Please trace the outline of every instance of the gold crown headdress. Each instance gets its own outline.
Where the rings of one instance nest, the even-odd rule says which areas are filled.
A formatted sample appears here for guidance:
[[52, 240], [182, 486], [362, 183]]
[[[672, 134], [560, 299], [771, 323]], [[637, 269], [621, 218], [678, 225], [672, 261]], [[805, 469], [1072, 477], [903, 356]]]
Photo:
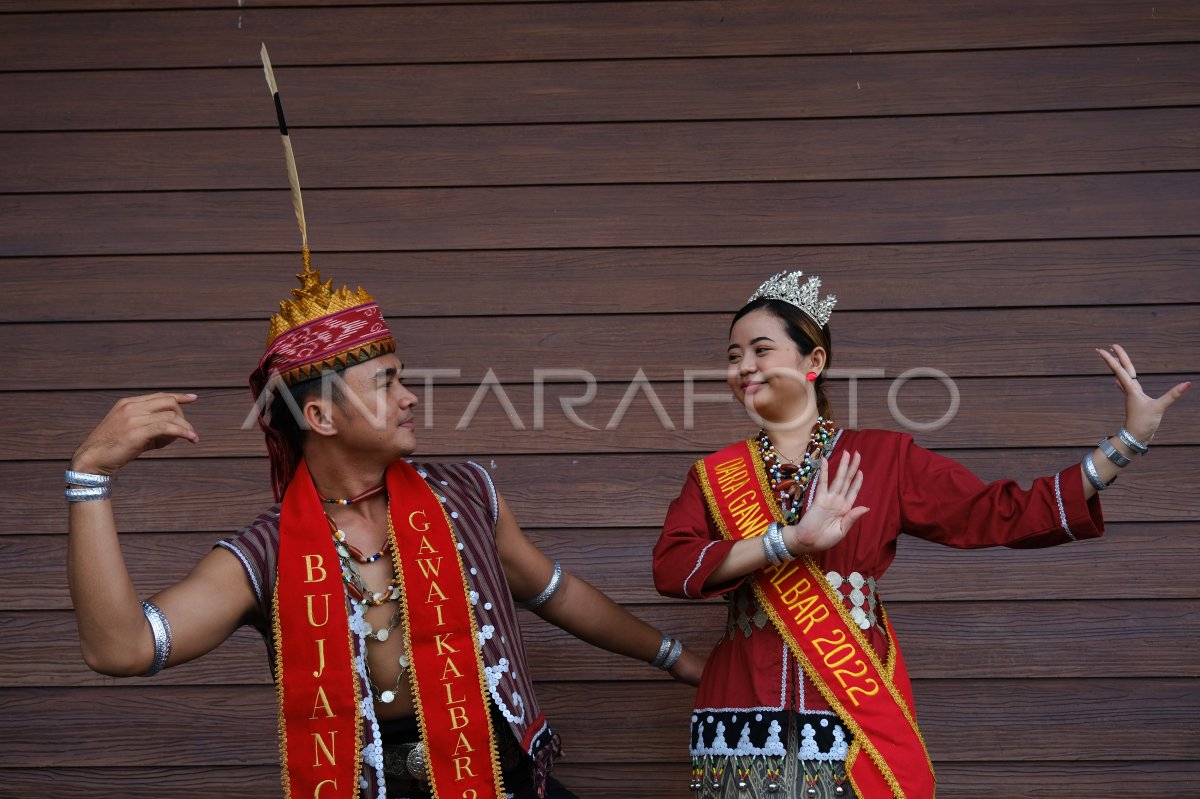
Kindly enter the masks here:
[[[334, 291], [332, 279], [323, 282], [319, 272], [311, 267], [302, 197], [294, 155], [277, 86], [265, 42], [260, 51], [267, 83], [275, 105], [284, 151], [293, 206], [301, 234], [302, 244], [303, 271], [296, 275], [301, 284], [300, 288], [292, 290], [292, 297], [281, 301], [279, 312], [271, 317], [267, 344], [269, 353], [271, 346], [281, 335], [322, 318], [374, 303], [373, 299], [361, 286], [354, 292], [347, 285]], [[315, 376], [320, 370], [320, 365], [312, 365], [303, 371], [305, 377]], [[381, 353], [376, 349], [359, 354], [373, 357]], [[336, 363], [327, 364], [340, 367], [346, 365], [343, 357]], [[295, 381], [287, 378], [296, 376], [289, 371], [284, 378], [290, 383]], [[367, 358], [350, 358], [350, 364]], [[341, 353], [325, 353], [327, 359]]]
[[821, 327], [827, 325], [837, 301], [836, 295], [829, 294], [821, 301], [819, 294], [821, 279], [813, 274], [803, 284], [799, 282], [804, 273], [798, 270], [793, 272], [779, 272], [764, 282], [747, 301], [747, 303], [760, 299], [774, 299], [786, 302], [800, 309]]

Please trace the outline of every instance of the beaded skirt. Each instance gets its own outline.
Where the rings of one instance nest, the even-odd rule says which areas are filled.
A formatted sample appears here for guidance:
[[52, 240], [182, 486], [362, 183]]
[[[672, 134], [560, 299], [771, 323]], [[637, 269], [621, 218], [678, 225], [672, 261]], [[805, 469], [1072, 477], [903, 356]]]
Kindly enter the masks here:
[[828, 719], [810, 719], [808, 714], [792, 713], [784, 752], [777, 755], [707, 754], [693, 757], [691, 788], [696, 799], [851, 799], [857, 796], [846, 774], [844, 761], [823, 757], [819, 760], [808, 759], [803, 756], [812, 750], [814, 734], [813, 720], [819, 725]]

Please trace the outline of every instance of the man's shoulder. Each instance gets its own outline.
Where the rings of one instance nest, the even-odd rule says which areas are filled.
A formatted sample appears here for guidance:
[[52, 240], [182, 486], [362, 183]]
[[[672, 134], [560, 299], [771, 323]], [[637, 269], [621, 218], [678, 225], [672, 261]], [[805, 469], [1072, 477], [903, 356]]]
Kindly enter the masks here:
[[444, 482], [448, 483], [463, 484], [476, 488], [483, 488], [491, 483], [491, 476], [484, 467], [472, 461], [436, 462], [411, 462], [409, 462], [426, 481], [436, 484]]
[[275, 504], [258, 515], [238, 531], [226, 537], [223, 541], [233, 543], [252, 543], [261, 547], [268, 546], [277, 546], [279, 535], [280, 513], [281, 505]]

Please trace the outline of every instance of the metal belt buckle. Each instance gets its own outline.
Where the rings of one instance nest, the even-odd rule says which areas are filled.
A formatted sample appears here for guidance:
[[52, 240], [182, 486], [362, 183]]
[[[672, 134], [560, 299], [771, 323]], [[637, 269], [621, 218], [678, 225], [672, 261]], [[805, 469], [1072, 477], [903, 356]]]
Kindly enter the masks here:
[[428, 781], [428, 775], [424, 748], [421, 742], [408, 743], [383, 748], [383, 769], [384, 773], [395, 777], [412, 779], [423, 783]]

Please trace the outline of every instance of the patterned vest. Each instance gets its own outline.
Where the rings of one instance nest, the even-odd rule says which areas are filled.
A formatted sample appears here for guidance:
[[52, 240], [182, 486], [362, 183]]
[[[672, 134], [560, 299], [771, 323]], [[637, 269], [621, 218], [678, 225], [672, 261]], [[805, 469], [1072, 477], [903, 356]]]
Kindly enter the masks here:
[[[433, 491], [441, 497], [461, 543], [464, 567], [480, 635], [484, 639], [482, 650], [490, 697], [494, 708], [505, 718], [524, 751], [536, 762], [539, 783], [543, 783], [559, 747], [558, 739], [548, 725], [538, 705], [525, 656], [520, 627], [495, 544], [495, 529], [498, 512], [497, 494], [488, 471], [474, 462], [451, 464], [413, 464]], [[268, 654], [274, 652], [270, 619], [279, 544], [279, 508], [277, 504], [253, 520], [247, 527], [216, 545], [233, 553], [242, 562], [259, 602], [259, 614], [253, 624], [265, 638]]]

